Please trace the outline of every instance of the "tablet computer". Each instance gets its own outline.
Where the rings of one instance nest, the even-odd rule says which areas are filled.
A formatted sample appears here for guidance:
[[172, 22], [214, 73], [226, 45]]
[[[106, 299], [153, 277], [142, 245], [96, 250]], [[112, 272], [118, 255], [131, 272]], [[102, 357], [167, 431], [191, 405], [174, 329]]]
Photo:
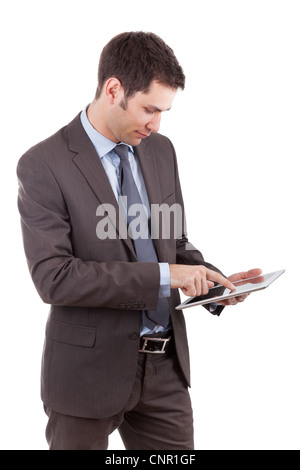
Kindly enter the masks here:
[[227, 299], [231, 297], [236, 297], [240, 295], [257, 291], [264, 289], [270, 285], [273, 282], [281, 275], [285, 272], [285, 269], [266, 274], [251, 278], [233, 282], [236, 287], [234, 291], [230, 290], [230, 289], [218, 284], [210, 289], [207, 295], [203, 295], [189, 298], [184, 302], [176, 307], [177, 310], [180, 310], [198, 305], [202, 305], [210, 303], [217, 303], [220, 301]]

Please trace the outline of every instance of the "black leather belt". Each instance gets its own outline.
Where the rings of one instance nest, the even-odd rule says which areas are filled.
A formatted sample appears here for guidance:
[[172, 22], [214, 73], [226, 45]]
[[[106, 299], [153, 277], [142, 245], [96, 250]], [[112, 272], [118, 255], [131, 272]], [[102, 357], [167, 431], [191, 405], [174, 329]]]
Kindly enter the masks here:
[[141, 337], [140, 340], [140, 347], [139, 352], [153, 354], [164, 354], [169, 345], [172, 338], [172, 332], [168, 332], [168, 334], [160, 335], [146, 335]]

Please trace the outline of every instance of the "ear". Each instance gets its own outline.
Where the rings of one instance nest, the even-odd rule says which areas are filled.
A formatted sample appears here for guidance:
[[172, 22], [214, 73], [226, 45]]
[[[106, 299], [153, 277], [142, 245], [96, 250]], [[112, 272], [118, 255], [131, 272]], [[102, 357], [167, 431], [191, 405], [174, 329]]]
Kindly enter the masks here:
[[123, 88], [121, 82], [116, 78], [111, 78], [107, 80], [105, 87], [105, 93], [108, 100], [110, 104], [114, 104], [118, 99], [119, 102], [120, 96], [122, 99], [123, 93]]

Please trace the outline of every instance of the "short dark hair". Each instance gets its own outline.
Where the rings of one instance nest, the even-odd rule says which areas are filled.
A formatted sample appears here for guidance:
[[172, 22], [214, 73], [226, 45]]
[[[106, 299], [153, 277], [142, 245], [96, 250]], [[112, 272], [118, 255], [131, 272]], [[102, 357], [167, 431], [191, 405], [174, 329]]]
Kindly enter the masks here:
[[151, 32], [128, 32], [122, 33], [116, 36], [106, 45], [101, 53], [98, 70], [98, 84], [95, 98], [98, 99], [102, 91], [104, 83], [108, 78], [113, 77], [117, 78], [121, 83], [124, 89], [125, 96], [125, 100], [134, 94], [139, 91], [146, 92], [148, 91], [153, 80], [155, 80], [174, 89], [184, 89], [185, 83], [185, 76], [181, 67], [171, 48], [158, 36]]

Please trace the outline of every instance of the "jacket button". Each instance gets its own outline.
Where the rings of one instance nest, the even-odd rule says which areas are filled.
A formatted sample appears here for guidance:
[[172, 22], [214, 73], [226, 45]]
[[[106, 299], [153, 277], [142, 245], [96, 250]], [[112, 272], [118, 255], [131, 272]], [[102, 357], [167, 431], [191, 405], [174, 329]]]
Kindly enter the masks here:
[[122, 303], [119, 305], [121, 309], [125, 309], [126, 307], [126, 303]]
[[140, 336], [139, 333], [135, 332], [131, 334], [130, 333], [129, 337], [131, 340], [135, 340], [139, 339]]

